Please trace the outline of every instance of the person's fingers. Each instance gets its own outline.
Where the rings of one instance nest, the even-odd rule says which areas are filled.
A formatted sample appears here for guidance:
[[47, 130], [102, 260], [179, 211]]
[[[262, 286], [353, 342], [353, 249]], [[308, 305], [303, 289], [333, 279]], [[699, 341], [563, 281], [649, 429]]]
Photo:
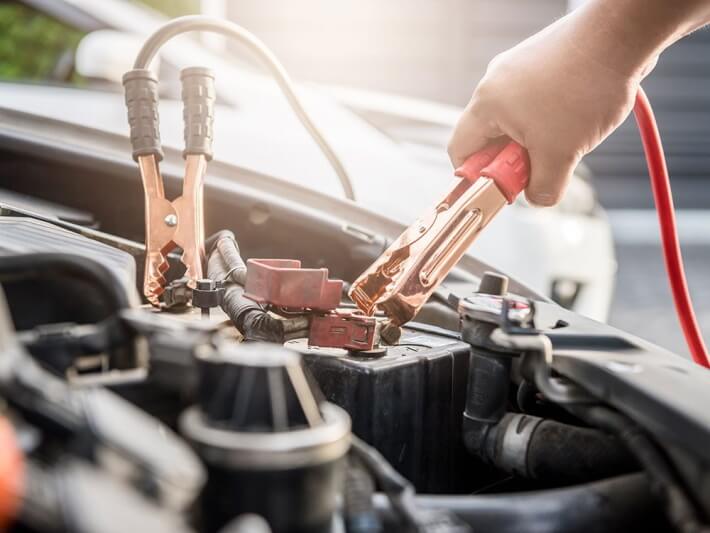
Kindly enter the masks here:
[[565, 189], [580, 159], [576, 155], [556, 154], [548, 152], [531, 151], [529, 154], [530, 158], [531, 172], [529, 183], [525, 191], [526, 198], [531, 205], [546, 207], [556, 205], [560, 200]]
[[472, 154], [486, 146], [490, 140], [501, 135], [500, 130], [489, 120], [483, 118], [478, 106], [474, 105], [469, 105], [465, 110], [454, 129], [452, 136], [448, 144], [448, 153], [454, 168], [458, 167]]

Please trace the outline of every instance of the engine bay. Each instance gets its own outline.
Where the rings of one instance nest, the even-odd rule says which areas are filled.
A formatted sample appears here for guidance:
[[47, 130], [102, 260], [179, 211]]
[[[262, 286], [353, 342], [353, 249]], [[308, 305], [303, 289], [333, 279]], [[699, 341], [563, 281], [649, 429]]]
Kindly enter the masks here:
[[[151, 211], [124, 138], [80, 129], [60, 135], [50, 125], [34, 138], [26, 135], [33, 119], [19, 116], [0, 135], [0, 398], [1, 525], [13, 531], [41, 532], [184, 531], [216, 532], [539, 531], [705, 531], [710, 508], [710, 416], [704, 406], [710, 380], [703, 370], [642, 340], [566, 310], [469, 256], [464, 257], [409, 323], [394, 323], [380, 311], [368, 317], [347, 297], [351, 283], [391, 245], [403, 229], [354, 205], [214, 161], [204, 184], [203, 260], [185, 260], [186, 246], [173, 236], [156, 246], [150, 244]], [[174, 203], [184, 192], [181, 153], [167, 148], [162, 155], [163, 200]], [[156, 221], [172, 228], [179, 223], [161, 211]], [[145, 280], [159, 280], [160, 290], [147, 290]], [[156, 249], [165, 261], [144, 261]]]
[[[170, 526], [217, 532], [246, 512], [265, 516], [272, 531], [330, 530], [334, 522], [350, 524], [347, 492], [365, 479], [368, 504], [362, 512], [380, 528], [409, 531], [408, 514], [417, 514], [421, 530], [431, 530], [430, 514], [454, 530], [520, 531], [542, 520], [547, 531], [624, 531], [633, 521], [662, 531], [669, 527], [659, 496], [649, 489], [648, 474], [612, 431], [566, 405], [606, 405], [611, 413], [622, 407], [643, 422], [643, 433], [702, 484], [708, 426], [696, 412], [682, 414], [669, 375], [692, 392], [695, 369], [640, 341], [547, 302], [506, 291], [504, 297], [481, 293], [481, 283], [453, 278], [453, 291], [428, 303], [417, 321], [406, 324], [398, 336], [368, 352], [308, 345], [308, 316], [283, 311], [279, 315], [238, 294], [249, 324], [269, 323], [274, 327], [248, 329], [241, 319], [241, 332], [219, 307], [211, 307], [207, 320], [200, 309], [180, 305], [180, 267], [169, 273], [176, 305], [159, 311], [139, 302], [141, 244], [130, 240], [134, 219], [121, 217], [117, 233], [102, 231], [115, 203], [131, 207], [129, 190], [115, 202], [99, 202], [90, 216], [80, 201], [63, 207], [55, 202], [73, 182], [57, 180], [43, 178], [43, 202], [17, 201], [25, 182], [5, 180], [3, 187], [14, 186], [13, 200], [4, 200], [0, 237], [2, 284], [10, 314], [4, 318], [3, 355], [9, 363], [2, 394], [8, 403], [7, 416], [19, 438], [26, 431], [34, 436], [33, 447], [23, 447], [26, 490], [36, 481], [46, 487], [48, 475], [77, 499], [55, 502], [57, 516], [92, 508], [91, 498], [115, 500], [114, 490], [126, 492], [137, 530], [157, 530], [141, 520], [159, 519]], [[343, 451], [299, 480], [287, 459], [282, 469], [271, 467], [269, 453], [292, 455], [299, 449], [297, 434], [321, 426], [329, 415], [343, 435], [355, 435], [378, 460]], [[265, 438], [254, 445], [262, 453], [249, 468], [211, 464], [210, 429], [199, 425], [208, 420], [224, 435]], [[512, 346], [493, 331], [527, 329], [530, 321], [554, 346], [553, 368], [546, 379], [528, 354], [531, 346]], [[259, 236], [236, 229], [215, 234], [245, 255], [255, 242], [258, 256], [277, 257], [285, 240], [265, 224]], [[50, 513], [25, 501], [19, 521], [30, 531], [109, 531], [110, 524], [79, 524], [61, 519], [53, 530], [31, 513]], [[303, 265], [324, 268], [327, 258], [307, 254], [309, 243], [323, 255], [348, 248], [321, 235], [300, 233], [304, 243], [298, 258]], [[283, 391], [270, 388], [271, 367], [290, 376], [287, 365], [295, 365], [303, 375]], [[158, 487], [182, 485], [183, 506], [171, 507]], [[479, 272], [486, 292], [499, 293], [505, 277]], [[97, 447], [120, 451], [129, 474], [96, 451]], [[298, 513], [311, 508], [322, 511], [318, 528]], [[402, 511], [397, 500], [409, 493], [416, 510]], [[204, 413], [188, 430], [184, 417], [196, 412]], [[230, 346], [250, 345], [246, 361]], [[236, 438], [232, 454], [251, 457]], [[241, 365], [248, 366], [252, 385], [244, 386]], [[334, 269], [351, 280], [357, 267]], [[59, 412], [51, 392], [66, 397]], [[500, 323], [503, 302], [512, 324]], [[279, 416], [273, 404], [278, 398], [287, 405]], [[337, 449], [338, 435], [323, 449]], [[217, 245], [211, 263], [222, 261]], [[349, 305], [344, 295], [339, 304], [346, 313]], [[105, 482], [106, 495], [92, 487]], [[666, 386], [666, 395], [653, 386], [661, 382]], [[231, 422], [248, 425], [227, 430]], [[297, 507], [284, 512], [285, 501]]]

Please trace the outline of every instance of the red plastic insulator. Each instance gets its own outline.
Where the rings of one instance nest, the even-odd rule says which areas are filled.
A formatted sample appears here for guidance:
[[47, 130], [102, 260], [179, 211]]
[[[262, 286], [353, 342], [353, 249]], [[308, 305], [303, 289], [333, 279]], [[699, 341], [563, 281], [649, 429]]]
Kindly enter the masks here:
[[512, 203], [520, 192], [527, 186], [530, 172], [529, 158], [526, 150], [516, 142], [503, 140], [493, 142], [480, 151], [472, 155], [455, 171], [455, 175], [466, 179], [472, 182], [482, 176], [492, 179], [506, 199], [508, 203]]

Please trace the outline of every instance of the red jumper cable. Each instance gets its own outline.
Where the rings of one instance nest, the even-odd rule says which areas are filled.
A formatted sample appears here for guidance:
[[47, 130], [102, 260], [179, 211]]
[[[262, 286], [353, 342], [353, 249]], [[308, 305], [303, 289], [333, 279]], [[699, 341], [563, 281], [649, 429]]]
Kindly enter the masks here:
[[[371, 315], [378, 309], [384, 312], [395, 325], [401, 325], [413, 318], [466, 251], [474, 240], [506, 203], [511, 203], [528, 184], [529, 164], [526, 150], [515, 142], [497, 141], [471, 156], [455, 173], [460, 177], [446, 197], [405, 231], [353, 284], [349, 292], [350, 297], [366, 315]], [[677, 233], [671, 189], [663, 149], [651, 107], [643, 90], [639, 87], [634, 110], [643, 144], [660, 225], [663, 253], [676, 311], [693, 360], [704, 367], [710, 367], [710, 360], [699, 329], [688, 290]]]
[[639, 88], [634, 108], [634, 112], [644, 149], [661, 232], [661, 239], [665, 264], [677, 315], [693, 360], [704, 367], [710, 367], [710, 359], [697, 322], [687, 284], [678, 237], [671, 188], [663, 147], [651, 106], [645, 92]]

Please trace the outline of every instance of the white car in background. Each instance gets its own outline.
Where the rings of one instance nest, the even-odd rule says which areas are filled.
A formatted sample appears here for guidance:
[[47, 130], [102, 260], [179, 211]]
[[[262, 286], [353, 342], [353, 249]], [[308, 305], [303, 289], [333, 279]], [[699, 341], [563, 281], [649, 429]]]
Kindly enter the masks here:
[[[445, 191], [453, 173], [444, 147], [460, 110], [449, 106], [387, 94], [318, 85], [298, 85], [298, 93], [316, 124], [327, 138], [350, 175], [358, 203], [407, 226]], [[273, 81], [233, 54], [217, 53], [193, 38], [179, 37], [167, 45], [159, 59], [160, 78], [166, 94], [161, 105], [161, 134], [164, 145], [182, 146], [181, 104], [174, 99], [180, 68], [201, 65], [215, 69], [219, 105], [215, 127], [215, 154], [227, 163], [301, 185], [342, 199], [344, 193], [334, 172], [295, 117]], [[579, 168], [561, 204], [553, 209], [531, 209], [522, 199], [503, 210], [468, 252], [567, 306], [597, 320], [606, 320], [612, 297], [616, 266], [611, 231], [605, 213], [598, 204], [590, 177]], [[0, 83], [0, 106], [124, 134], [127, 129], [122, 93], [114, 89], [122, 73], [129, 69], [142, 39], [166, 20], [149, 9], [121, 0], [58, 0], [51, 2], [26, 2], [26, 6], [86, 34], [72, 53], [72, 68], [90, 82], [86, 88]]]

